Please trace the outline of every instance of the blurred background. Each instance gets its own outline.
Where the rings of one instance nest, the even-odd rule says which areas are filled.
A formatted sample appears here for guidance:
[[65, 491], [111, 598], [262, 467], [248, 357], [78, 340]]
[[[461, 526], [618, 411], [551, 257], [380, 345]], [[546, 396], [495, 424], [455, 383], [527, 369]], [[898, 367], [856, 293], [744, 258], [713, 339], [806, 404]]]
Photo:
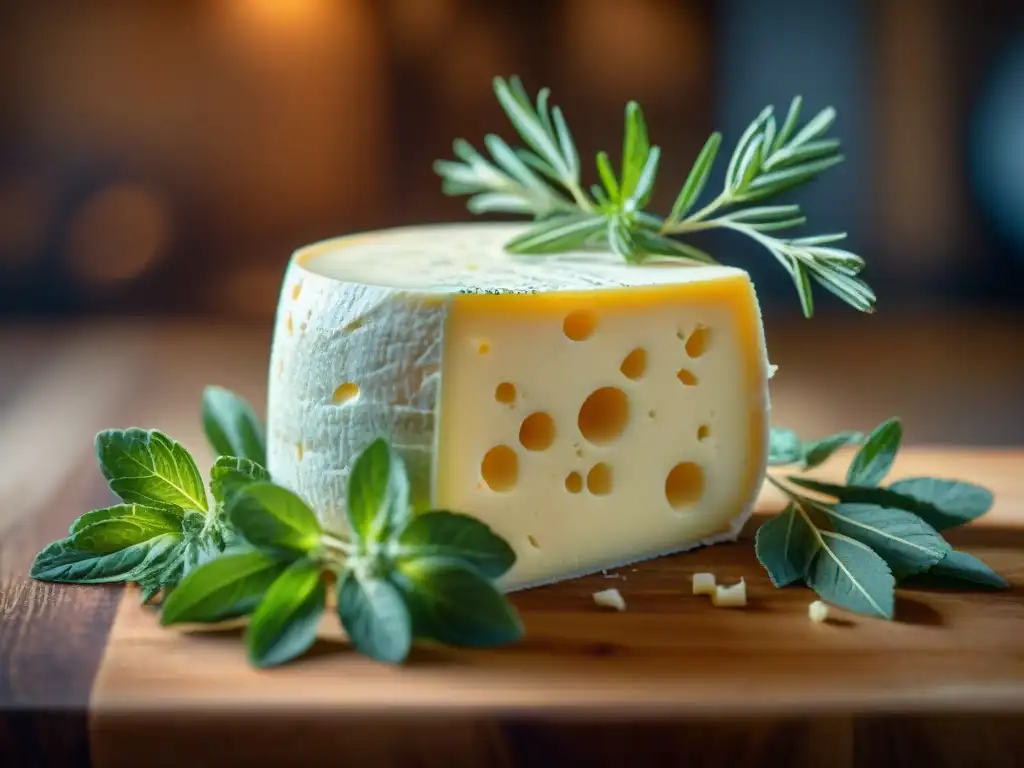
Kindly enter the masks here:
[[[665, 157], [656, 205], [666, 210], [708, 132], [723, 130], [728, 148], [765, 103], [784, 111], [793, 94], [803, 94], [807, 111], [833, 104], [847, 161], [792, 198], [804, 204], [815, 231], [848, 230], [852, 248], [867, 258], [881, 308], [940, 305], [1020, 305], [1024, 292], [1024, 7], [1020, 1], [863, 0], [720, 0], [504, 0], [81, 0], [77, 2], [5, 2], [0, 20], [0, 310], [8, 315], [146, 312], [271, 317], [285, 263], [294, 248], [321, 238], [373, 227], [468, 218], [462, 198], [444, 198], [430, 165], [461, 135], [478, 145], [487, 131], [512, 137], [491, 90], [492, 75], [519, 73], [532, 93], [546, 84], [565, 111], [584, 156], [620, 146], [624, 102], [639, 99]], [[740, 236], [725, 235], [709, 244], [721, 257], [751, 268], [767, 307], [794, 305], [793, 289], [771, 258]], [[822, 296], [822, 311], [848, 311]]]
[[[879, 295], [878, 314], [867, 319], [820, 290], [815, 321], [798, 320], [798, 302], [788, 278], [766, 252], [739, 235], [712, 234], [702, 243], [722, 260], [750, 269], [764, 307], [773, 359], [803, 387], [823, 387], [816, 370], [861, 358], [863, 367], [888, 365], [924, 379], [866, 404], [864, 415], [883, 418], [899, 407], [915, 413], [922, 438], [1020, 442], [1024, 331], [1024, 4], [1019, 0], [773, 0], [204, 0], [0, 0], [0, 322], [82, 322], [128, 316], [143, 320], [173, 316], [179, 324], [208, 316], [251, 328], [260, 372], [283, 273], [293, 249], [320, 239], [369, 228], [469, 218], [463, 198], [444, 198], [431, 163], [451, 155], [451, 140], [461, 136], [479, 146], [487, 131], [513, 136], [492, 92], [492, 76], [520, 74], [530, 92], [549, 85], [586, 158], [603, 148], [619, 152], [625, 102], [640, 101], [664, 158], [654, 206], [666, 211], [708, 133], [722, 129], [728, 150], [765, 103], [784, 111], [794, 93], [803, 95], [807, 113], [833, 104], [847, 161], [788, 198], [805, 206], [812, 232], [847, 230], [850, 248], [868, 259], [867, 279]], [[970, 414], [953, 414], [967, 387], [986, 392]], [[813, 417], [823, 430], [834, 405], [824, 402]], [[922, 392], [933, 393], [926, 410], [913, 411]], [[712, 185], [720, 184], [726, 159], [720, 158]], [[815, 363], [811, 349], [832, 354]]]

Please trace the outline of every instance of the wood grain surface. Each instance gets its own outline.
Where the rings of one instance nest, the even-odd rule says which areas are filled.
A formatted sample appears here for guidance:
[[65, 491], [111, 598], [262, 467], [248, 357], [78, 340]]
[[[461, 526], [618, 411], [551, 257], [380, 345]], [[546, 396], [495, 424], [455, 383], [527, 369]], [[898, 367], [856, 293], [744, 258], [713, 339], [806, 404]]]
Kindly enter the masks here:
[[[950, 541], [984, 558], [1015, 585], [1004, 592], [901, 590], [892, 624], [838, 612], [836, 621], [814, 626], [806, 616], [813, 594], [805, 588], [774, 589], [753, 556], [749, 537], [779, 501], [769, 489], [739, 544], [721, 545], [600, 575], [513, 595], [527, 629], [522, 644], [484, 652], [420, 646], [401, 670], [375, 665], [353, 653], [329, 621], [309, 656], [282, 669], [259, 673], [247, 667], [237, 628], [190, 634], [160, 628], [132, 589], [51, 586], [27, 579], [28, 564], [42, 545], [63, 534], [76, 515], [110, 500], [92, 454], [92, 436], [101, 428], [135, 426], [162, 428], [187, 445], [203, 468], [212, 461], [197, 415], [203, 385], [223, 383], [263, 407], [268, 334], [264, 330], [154, 323], [0, 328], [0, 765], [135, 766], [229, 764], [462, 765], [627, 764], [852, 766], [901, 763], [917, 758], [934, 765], [1024, 765], [1024, 600], [1024, 414], [1019, 395], [1024, 356], [1011, 354], [1023, 326], [979, 317], [952, 331], [943, 323], [837, 326], [797, 323], [768, 335], [772, 361], [781, 367], [772, 387], [775, 419], [813, 436], [840, 428], [868, 429], [889, 414], [903, 416], [908, 444], [894, 475], [945, 474], [987, 484], [996, 492], [995, 509], [978, 524], [950, 533]], [[689, 592], [690, 575], [708, 569], [725, 582], [746, 578], [751, 604], [740, 610], [717, 609]], [[623, 614], [597, 608], [590, 594], [611, 585], [620, 589], [629, 606]], [[844, 461], [840, 459], [817, 474], [833, 475]]]

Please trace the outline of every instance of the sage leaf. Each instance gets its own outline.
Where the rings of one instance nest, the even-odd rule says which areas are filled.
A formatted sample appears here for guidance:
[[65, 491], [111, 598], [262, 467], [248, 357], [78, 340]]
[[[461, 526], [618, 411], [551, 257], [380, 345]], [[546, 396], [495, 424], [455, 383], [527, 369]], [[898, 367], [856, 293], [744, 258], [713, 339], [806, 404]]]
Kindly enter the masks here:
[[88, 551], [75, 548], [69, 539], [53, 542], [37, 555], [30, 569], [31, 577], [40, 581], [87, 584], [135, 581], [141, 580], [161, 565], [163, 559], [173, 552], [180, 540], [180, 535], [164, 534], [110, 553]]
[[920, 477], [900, 480], [891, 484], [887, 490], [915, 500], [920, 504], [916, 512], [934, 527], [943, 530], [964, 524], [980, 517], [990, 509], [994, 501], [992, 492], [981, 486], [966, 482], [934, 478]]
[[791, 503], [783, 512], [764, 523], [757, 531], [755, 538], [755, 551], [758, 559], [767, 571], [774, 585], [780, 587], [804, 580], [810, 563], [820, 545], [809, 528], [806, 521]]
[[[968, 483], [928, 478], [915, 478], [904, 486], [904, 481], [895, 482], [887, 488], [839, 485], [797, 476], [788, 476], [788, 480], [796, 485], [828, 495], [844, 503], [864, 503], [905, 510], [918, 516], [933, 528], [940, 531], [969, 522], [987, 511], [991, 493], [985, 489]], [[903, 490], [919, 494], [916, 498]]]
[[316, 515], [294, 492], [273, 483], [261, 481], [244, 485], [233, 494], [228, 503], [228, 517], [233, 527], [253, 546], [282, 549], [303, 554], [309, 553], [319, 545], [321, 536], [321, 527]]
[[205, 435], [215, 453], [219, 456], [231, 456], [247, 459], [262, 466], [266, 466], [265, 437], [262, 424], [249, 403], [236, 394], [220, 386], [207, 386], [202, 395], [202, 419]]
[[864, 437], [862, 433], [853, 431], [845, 431], [814, 441], [808, 441], [803, 444], [803, 465], [805, 469], [813, 469], [826, 462], [838, 450], [848, 445], [858, 444], [863, 441]]
[[796, 432], [790, 429], [771, 427], [770, 432], [768, 462], [768, 466], [777, 466], [798, 463], [803, 457], [803, 444]]
[[399, 553], [398, 558], [444, 557], [458, 559], [470, 565], [487, 578], [498, 578], [510, 569], [516, 560], [515, 552], [504, 539], [497, 535], [486, 524], [471, 516], [444, 511], [430, 511], [412, 518], [398, 536]]
[[316, 563], [303, 559], [290, 564], [273, 582], [251, 616], [245, 635], [248, 657], [255, 666], [263, 668], [279, 665], [305, 653], [315, 641], [319, 622], [325, 608], [326, 590], [321, 569]]
[[895, 580], [886, 562], [867, 545], [838, 533], [822, 530], [817, 533], [821, 538], [821, 545], [808, 571], [807, 582], [824, 600], [857, 613], [889, 619], [893, 619]]
[[185, 576], [164, 602], [161, 618], [161, 625], [185, 623], [214, 623], [247, 615], [255, 609], [273, 582], [287, 567], [289, 563], [271, 553], [259, 550], [252, 550], [233, 554], [225, 554], [201, 566]]
[[412, 643], [412, 627], [409, 613], [401, 593], [394, 585], [385, 579], [376, 577], [359, 578], [350, 569], [344, 575], [339, 586], [337, 610], [342, 625], [356, 649], [361, 653], [381, 662], [397, 664], [406, 658]]
[[523, 628], [517, 613], [501, 592], [488, 580], [467, 564], [451, 558], [430, 557], [398, 563], [396, 579], [405, 593], [405, 600], [411, 615], [415, 635], [453, 646], [476, 647], [490, 647], [516, 641], [523, 635]]
[[262, 466], [251, 460], [232, 456], [219, 456], [211, 469], [210, 489], [215, 499], [223, 503], [227, 501], [229, 496], [240, 487], [253, 482], [267, 481], [271, 479], [268, 471]]
[[869, 435], [849, 466], [846, 480], [848, 485], [877, 486], [886, 475], [891, 467], [902, 441], [902, 427], [899, 418], [892, 418], [882, 423]]
[[173, 510], [156, 507], [147, 507], [140, 504], [120, 504], [109, 507], [93, 510], [82, 515], [73, 522], [69, 529], [69, 535], [73, 535], [87, 527], [105, 521], [137, 518], [145, 521], [142, 525], [163, 528], [165, 532], [181, 532], [183, 524], [183, 515], [180, 509]]
[[915, 582], [927, 585], [960, 585], [966, 582], [972, 585], [1004, 590], [1010, 586], [1006, 580], [978, 558], [966, 552], [956, 550], [952, 550], [926, 573], [915, 578]]
[[104, 513], [118, 508], [122, 514], [113, 514], [84, 525], [78, 526], [69, 539], [71, 546], [76, 549], [99, 554], [110, 554], [131, 546], [140, 544], [162, 535], [181, 535], [183, 520], [172, 515], [161, 515], [159, 510], [151, 510], [136, 504], [128, 504], [102, 510]]
[[887, 562], [896, 580], [926, 571], [945, 557], [951, 550], [950, 546], [935, 529], [913, 514], [902, 510], [867, 504], [840, 504], [834, 508], [822, 506], [829, 516], [836, 532], [843, 534], [868, 546]]
[[208, 508], [203, 480], [193, 459], [186, 449], [176, 441], [159, 431], [132, 428], [125, 430], [108, 430], [99, 433], [95, 440], [95, 447], [101, 470], [111, 490], [127, 503], [136, 503], [147, 506], [175, 509], [192, 509], [205, 512]]
[[410, 515], [409, 482], [404, 464], [399, 456], [392, 451], [384, 439], [378, 437], [357, 458], [349, 477], [346, 512], [353, 534], [361, 544], [380, 541], [389, 537], [396, 528], [404, 524]]

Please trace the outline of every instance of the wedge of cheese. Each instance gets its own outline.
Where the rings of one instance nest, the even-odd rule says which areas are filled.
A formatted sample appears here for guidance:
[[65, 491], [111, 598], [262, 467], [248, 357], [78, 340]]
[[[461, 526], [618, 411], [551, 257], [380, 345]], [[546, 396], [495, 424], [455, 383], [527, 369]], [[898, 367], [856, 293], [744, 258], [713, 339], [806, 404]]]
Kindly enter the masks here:
[[477, 223], [400, 228], [328, 240], [297, 251], [287, 267], [272, 344], [268, 405], [268, 465], [274, 479], [304, 497], [328, 525], [343, 533], [347, 477], [358, 453], [378, 436], [387, 436], [410, 470], [416, 507], [446, 509], [478, 516], [507, 540], [517, 553], [517, 562], [499, 584], [512, 591], [737, 537], [764, 480], [769, 426], [768, 364], [758, 302], [749, 276], [739, 269], [666, 262], [631, 266], [612, 254], [578, 253], [539, 257], [510, 255], [502, 247], [523, 225]]

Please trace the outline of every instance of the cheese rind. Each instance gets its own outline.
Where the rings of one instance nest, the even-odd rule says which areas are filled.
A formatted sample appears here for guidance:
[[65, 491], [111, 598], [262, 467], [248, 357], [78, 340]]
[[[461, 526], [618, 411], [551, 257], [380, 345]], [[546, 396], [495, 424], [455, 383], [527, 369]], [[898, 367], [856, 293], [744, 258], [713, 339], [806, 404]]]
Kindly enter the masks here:
[[764, 476], [768, 435], [768, 365], [756, 296], [746, 272], [730, 268], [669, 264], [627, 265], [612, 254], [567, 254], [549, 257], [513, 257], [501, 247], [522, 225], [474, 224], [400, 228], [329, 240], [295, 252], [285, 274], [272, 345], [268, 399], [268, 468], [276, 481], [304, 496], [325, 523], [343, 534], [347, 477], [357, 455], [374, 437], [387, 436], [410, 468], [415, 504], [476, 515], [509, 541], [518, 562], [499, 584], [510, 591], [734, 538], [749, 515]]

